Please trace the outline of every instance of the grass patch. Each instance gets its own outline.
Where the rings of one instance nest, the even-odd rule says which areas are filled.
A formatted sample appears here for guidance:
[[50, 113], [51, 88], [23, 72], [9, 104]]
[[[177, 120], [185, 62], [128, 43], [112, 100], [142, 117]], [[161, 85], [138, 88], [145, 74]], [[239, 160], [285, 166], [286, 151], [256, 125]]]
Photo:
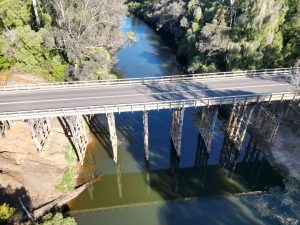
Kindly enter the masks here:
[[56, 185], [56, 189], [60, 192], [62, 193], [66, 193], [73, 190], [74, 188], [74, 182], [77, 170], [76, 163], [77, 165], [77, 158], [75, 153], [73, 150], [71, 145], [66, 145], [65, 148], [65, 160], [68, 162], [69, 166], [70, 167], [65, 170], [62, 178], [58, 185]]
[[56, 184], [56, 188], [59, 192], [63, 193], [66, 193], [72, 191], [74, 188], [74, 178], [76, 175], [76, 167], [74, 166], [71, 167], [65, 170], [61, 181], [57, 186]]
[[75, 152], [72, 147], [71, 145], [66, 145], [65, 148], [66, 152], [65, 153], [65, 159], [68, 163], [70, 165], [76, 165], [77, 161], [77, 158]]

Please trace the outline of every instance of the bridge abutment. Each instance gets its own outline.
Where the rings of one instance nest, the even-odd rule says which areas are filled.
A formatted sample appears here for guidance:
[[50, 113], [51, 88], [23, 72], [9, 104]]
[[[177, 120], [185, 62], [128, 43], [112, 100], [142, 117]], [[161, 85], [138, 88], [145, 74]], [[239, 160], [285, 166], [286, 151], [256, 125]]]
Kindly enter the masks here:
[[114, 113], [107, 113], [106, 115], [109, 129], [111, 145], [112, 149], [113, 157], [114, 162], [117, 163], [118, 159], [118, 151], [117, 147], [118, 143], [116, 131], [115, 118]]
[[51, 131], [51, 124], [49, 118], [37, 118], [39, 119], [28, 120], [29, 130], [30, 128], [31, 135], [37, 147], [38, 152], [39, 151], [43, 151], [44, 150], [44, 146], [46, 142]]
[[171, 138], [173, 142], [175, 150], [176, 150], [178, 158], [179, 157], [181, 156], [181, 149], [182, 131], [183, 127], [184, 111], [186, 109], [182, 108], [176, 108], [172, 109], [172, 121], [171, 134]]

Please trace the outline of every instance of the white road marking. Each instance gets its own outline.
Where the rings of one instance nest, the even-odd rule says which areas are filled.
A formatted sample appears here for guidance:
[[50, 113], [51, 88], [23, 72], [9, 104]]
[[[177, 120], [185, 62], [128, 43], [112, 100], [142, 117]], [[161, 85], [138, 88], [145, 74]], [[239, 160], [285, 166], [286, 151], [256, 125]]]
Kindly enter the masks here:
[[77, 100], [85, 100], [94, 99], [113, 98], [132, 97], [139, 96], [156, 95], [171, 94], [175, 93], [175, 94], [191, 92], [201, 92], [206, 91], [223, 90], [230, 89], [228, 90], [237, 89], [249, 88], [256, 87], [254, 88], [263, 87], [267, 87], [274, 86], [272, 87], [279, 86], [290, 86], [287, 84], [271, 84], [267, 85], [262, 85], [256, 86], [258, 85], [244, 86], [234, 87], [218, 88], [212, 89], [208, 88], [204, 89], [195, 89], [184, 91], [178, 91], [149, 93], [145, 94], [135, 94], [121, 95], [101, 96], [73, 98], [55, 99], [41, 100], [23, 101], [0, 103], [0, 105], [22, 104], [36, 103], [39, 102], [56, 102], [60, 101]]

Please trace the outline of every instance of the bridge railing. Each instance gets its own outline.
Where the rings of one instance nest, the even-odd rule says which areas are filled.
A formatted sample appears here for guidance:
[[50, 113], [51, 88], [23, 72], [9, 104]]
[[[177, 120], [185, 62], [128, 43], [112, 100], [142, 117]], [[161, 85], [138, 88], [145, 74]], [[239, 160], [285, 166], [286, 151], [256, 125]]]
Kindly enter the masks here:
[[196, 107], [206, 106], [213, 105], [219, 105], [241, 103], [253, 103], [264, 102], [279, 101], [299, 99], [300, 96], [290, 92], [284, 92], [282, 93], [260, 94], [231, 96], [217, 97], [195, 99], [191, 99], [163, 101], [148, 102], [127, 104], [121, 104], [111, 105], [78, 107], [68, 108], [51, 109], [37, 110], [23, 111], [0, 113], [0, 120], [21, 120], [35, 118], [51, 117], [80, 115], [84, 115], [105, 114], [111, 112], [117, 112], [119, 113], [124, 112], [147, 111], [164, 109]]
[[195, 80], [206, 79], [229, 78], [237, 77], [254, 76], [267, 76], [282, 75], [286, 75], [290, 74], [292, 68], [277, 68], [275, 69], [268, 69], [252, 70], [238, 71], [224, 72], [206, 73], [192, 74], [180, 75], [164, 76], [137, 78], [120, 79], [100, 80], [85, 81], [65, 82], [42, 83], [36, 84], [12, 85], [0, 86], [0, 92], [26, 91], [31, 90], [37, 90], [41, 89], [45, 90], [50, 89], [75, 88], [94, 87], [106, 86], [121, 85], [143, 84], [152, 83], [161, 83], [178, 81], [182, 80], [183, 81]]

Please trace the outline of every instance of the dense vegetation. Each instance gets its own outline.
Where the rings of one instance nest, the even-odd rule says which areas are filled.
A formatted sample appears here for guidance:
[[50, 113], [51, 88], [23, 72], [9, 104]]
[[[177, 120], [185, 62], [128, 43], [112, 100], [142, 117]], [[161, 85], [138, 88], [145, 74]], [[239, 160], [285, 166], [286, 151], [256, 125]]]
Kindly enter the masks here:
[[169, 33], [173, 36], [177, 46], [177, 55], [187, 66], [188, 72], [245, 69], [250, 69], [268, 67], [290, 66], [294, 64], [296, 60], [300, 55], [300, 0], [229, 0], [215, 1], [193, 0], [133, 0], [128, 3], [130, 10], [134, 13], [155, 26], [157, 30], [161, 30]]
[[42, 217], [41, 222], [37, 223], [34, 224], [39, 225], [76, 225], [77, 223], [75, 219], [71, 217], [67, 217], [65, 218], [61, 213], [57, 212], [55, 213], [50, 213]]
[[121, 33], [121, 28], [126, 9], [122, 0], [95, 0], [91, 1], [87, 0], [74, 1], [62, 0], [40, 0], [36, 7], [35, 0], [0, 0], [0, 70], [5, 70], [10, 69], [18, 71], [42, 74], [49, 80], [58, 80], [100, 79], [110, 76], [110, 71], [114, 62], [113, 53], [122, 46], [124, 39]]

